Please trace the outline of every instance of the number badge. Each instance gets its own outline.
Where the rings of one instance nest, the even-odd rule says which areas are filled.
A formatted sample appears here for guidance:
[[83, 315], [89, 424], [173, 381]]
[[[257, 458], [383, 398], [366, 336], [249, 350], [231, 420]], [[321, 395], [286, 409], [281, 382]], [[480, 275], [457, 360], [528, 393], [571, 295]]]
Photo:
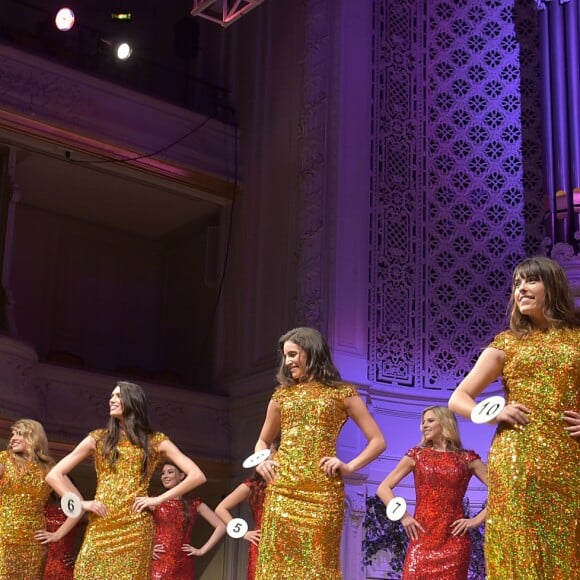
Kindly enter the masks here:
[[244, 461], [242, 465], [245, 468], [250, 468], [255, 467], [264, 461], [269, 457], [271, 453], [270, 449], [264, 449], [253, 454], [247, 457]]
[[233, 538], [236, 539], [242, 538], [248, 531], [248, 524], [244, 519], [240, 518], [233, 518], [227, 525], [226, 530], [228, 535]]
[[471, 419], [473, 423], [480, 424], [488, 423], [498, 416], [505, 406], [505, 399], [501, 396], [492, 396], [483, 400], [474, 407], [471, 413]]
[[66, 492], [61, 498], [61, 508], [67, 517], [72, 518], [76, 518], [80, 516], [82, 511], [81, 500], [77, 495], [71, 492]]
[[389, 501], [386, 508], [386, 514], [389, 520], [394, 521], [398, 521], [402, 518], [406, 511], [406, 502], [404, 498], [400, 497], [395, 497]]

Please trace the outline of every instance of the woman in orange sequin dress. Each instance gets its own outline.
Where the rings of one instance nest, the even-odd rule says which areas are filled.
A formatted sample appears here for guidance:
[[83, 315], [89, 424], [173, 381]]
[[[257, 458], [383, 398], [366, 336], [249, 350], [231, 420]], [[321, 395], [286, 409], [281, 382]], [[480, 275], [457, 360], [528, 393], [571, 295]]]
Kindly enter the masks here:
[[[93, 431], [68, 455], [59, 462], [48, 474], [47, 481], [61, 496], [68, 492], [79, 493], [65, 475], [93, 454], [97, 473], [97, 488], [94, 501], [81, 501], [82, 509], [89, 512], [89, 521], [83, 543], [76, 562], [74, 577], [79, 580], [143, 580], [150, 577], [154, 533], [152, 517], [149, 510], [167, 500], [185, 493], [204, 482], [205, 477], [198, 467], [177, 448], [164, 434], [152, 431], [149, 427], [145, 394], [139, 385], [127, 382], [118, 382], [109, 399], [110, 417], [108, 428]], [[180, 484], [157, 497], [146, 497], [151, 476], [162, 456], [166, 456], [183, 470], [186, 476]]]
[[236, 506], [247, 500], [252, 513], [253, 523], [253, 529], [249, 530], [242, 538], [249, 542], [248, 563], [246, 573], [246, 580], [254, 580], [255, 576], [257, 563], [261, 524], [263, 513], [266, 485], [265, 481], [258, 473], [253, 477], [247, 479], [243, 482], [219, 503], [214, 512], [227, 524], [233, 519], [231, 512]]
[[453, 410], [469, 418], [477, 396], [492, 382], [502, 376], [506, 405], [495, 421], [499, 424], [489, 455], [489, 494], [486, 533], [486, 559], [488, 579], [571, 580], [580, 578], [580, 428], [580, 321], [565, 274], [557, 263], [547, 258], [538, 257], [525, 260], [516, 267], [513, 276], [510, 329], [498, 335], [480, 357], [473, 369], [455, 391], [448, 405]]
[[[281, 363], [277, 377], [280, 383], [269, 404], [264, 425], [255, 448], [256, 452], [268, 448], [281, 432], [281, 442], [276, 459], [267, 459], [256, 468], [268, 483], [262, 524], [256, 580], [286, 580], [290, 578], [332, 580], [341, 579], [339, 552], [344, 513], [344, 489], [342, 476], [352, 474], [376, 458], [385, 448], [384, 437], [353, 385], [341, 383], [340, 374], [332, 362], [328, 345], [319, 332], [302, 326], [288, 332], [278, 340]], [[336, 457], [336, 444], [340, 430], [350, 416], [359, 427], [369, 443], [359, 454], [346, 464]]]
[[34, 532], [44, 527], [43, 507], [50, 493], [50, 487], [45, 483], [44, 479], [53, 462], [48, 453], [48, 443], [44, 429], [40, 423], [30, 419], [21, 419], [12, 426], [12, 435], [9, 441], [8, 450], [0, 452], [0, 580], [36, 580], [41, 578], [48, 549], [35, 540]]
[[463, 500], [472, 474], [486, 484], [488, 480], [486, 466], [475, 452], [462, 449], [456, 417], [446, 407], [427, 407], [422, 414], [421, 429], [423, 437], [419, 446], [411, 449], [379, 486], [377, 494], [386, 505], [395, 497], [392, 489], [409, 473], [413, 472], [416, 494], [416, 509], [413, 517], [407, 510], [400, 521], [411, 541], [405, 560], [403, 574], [403, 580], [430, 580], [439, 578], [447, 580], [467, 580], [471, 551], [470, 530], [476, 528], [485, 521], [486, 509], [473, 518], [465, 518], [463, 512]]
[[[195, 558], [206, 554], [218, 543], [225, 533], [225, 525], [209, 507], [198, 498], [192, 497], [188, 493], [182, 497], [178, 497], [165, 501], [154, 509], [152, 513], [155, 525], [155, 541], [151, 579], [156, 580], [193, 580], [195, 576]], [[190, 545], [192, 530], [198, 515], [205, 519], [215, 530], [201, 548], [196, 548]], [[177, 485], [185, 478], [185, 474], [177, 466], [170, 462], [165, 462], [162, 468], [161, 481], [165, 489], [171, 489]]]

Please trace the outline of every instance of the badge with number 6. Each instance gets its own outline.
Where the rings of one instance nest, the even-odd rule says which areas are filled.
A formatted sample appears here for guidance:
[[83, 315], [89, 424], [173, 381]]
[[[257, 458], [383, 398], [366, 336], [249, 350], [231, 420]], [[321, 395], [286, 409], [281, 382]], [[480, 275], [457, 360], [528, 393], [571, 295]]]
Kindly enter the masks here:
[[82, 511], [81, 500], [77, 495], [71, 492], [66, 492], [61, 498], [61, 508], [67, 517], [71, 518], [75, 518], [79, 517]]
[[389, 501], [386, 508], [386, 514], [389, 520], [394, 521], [398, 521], [402, 518], [406, 511], [406, 501], [401, 497], [395, 497]]

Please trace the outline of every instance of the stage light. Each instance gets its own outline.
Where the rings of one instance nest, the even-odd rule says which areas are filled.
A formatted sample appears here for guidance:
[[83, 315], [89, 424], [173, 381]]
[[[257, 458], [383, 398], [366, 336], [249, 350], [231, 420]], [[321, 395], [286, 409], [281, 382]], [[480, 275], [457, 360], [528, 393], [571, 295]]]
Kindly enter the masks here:
[[60, 9], [57, 13], [55, 19], [55, 24], [58, 30], [65, 32], [71, 30], [74, 25], [75, 21], [75, 17], [74, 12], [70, 9], [65, 7]]
[[132, 53], [132, 49], [130, 45], [126, 42], [122, 42], [116, 46], [116, 55], [117, 59], [121, 60], [125, 60], [129, 59]]

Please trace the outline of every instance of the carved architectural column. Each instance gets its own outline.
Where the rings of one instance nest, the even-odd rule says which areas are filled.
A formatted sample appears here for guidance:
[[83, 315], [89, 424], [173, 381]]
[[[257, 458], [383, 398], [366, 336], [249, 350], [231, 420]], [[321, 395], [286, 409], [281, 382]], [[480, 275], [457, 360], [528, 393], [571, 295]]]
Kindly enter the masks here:
[[572, 255], [577, 255], [580, 247], [580, 110], [578, 106], [580, 99], [580, 0], [536, 0], [539, 15], [543, 136], [544, 146], [544, 188], [549, 201], [549, 212], [546, 226], [549, 234], [552, 256], [559, 259], [569, 260]]

